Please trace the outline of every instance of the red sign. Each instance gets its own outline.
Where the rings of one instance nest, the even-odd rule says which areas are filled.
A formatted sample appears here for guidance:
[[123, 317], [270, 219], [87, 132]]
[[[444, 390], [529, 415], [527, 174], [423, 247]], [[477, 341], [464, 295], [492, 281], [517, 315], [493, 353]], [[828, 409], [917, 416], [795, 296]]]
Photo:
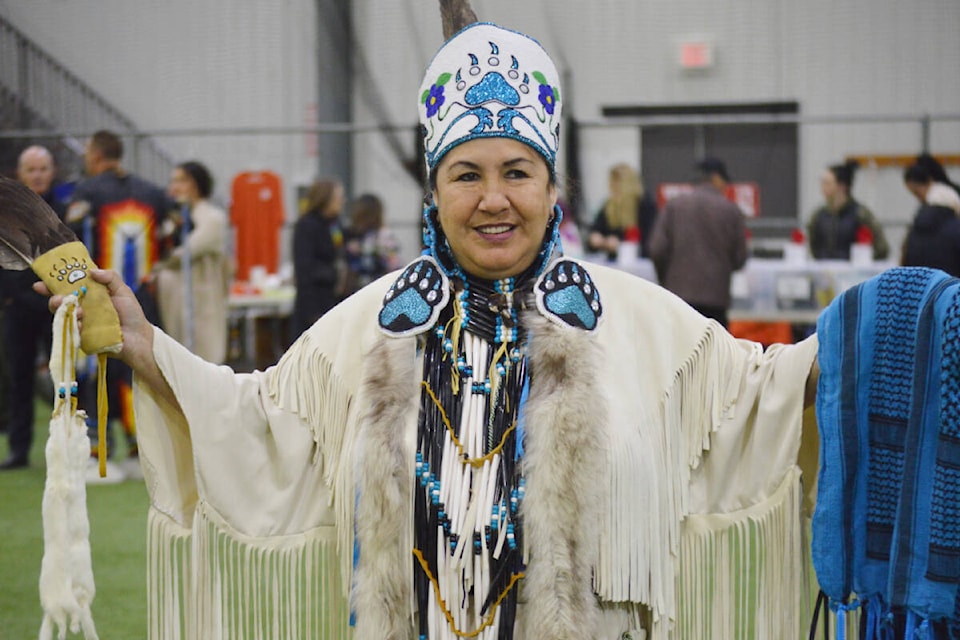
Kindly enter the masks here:
[[[759, 186], [752, 182], [735, 182], [727, 185], [725, 196], [742, 210], [744, 214], [750, 217], [757, 217], [761, 214]], [[661, 183], [657, 188], [657, 200], [658, 208], [662, 208], [666, 201], [678, 195], [692, 191], [696, 186], [690, 183]]]
[[683, 42], [680, 46], [680, 64], [683, 69], [703, 69], [711, 67], [713, 63], [713, 54], [711, 45], [706, 42], [699, 41], [695, 42]]

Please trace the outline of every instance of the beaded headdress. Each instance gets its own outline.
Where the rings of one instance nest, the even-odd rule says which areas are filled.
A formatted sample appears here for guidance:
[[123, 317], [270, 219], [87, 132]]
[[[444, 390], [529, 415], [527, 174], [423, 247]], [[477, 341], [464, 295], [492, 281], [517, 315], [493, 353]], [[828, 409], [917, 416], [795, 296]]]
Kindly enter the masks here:
[[[420, 98], [427, 167], [432, 172], [445, 153], [458, 144], [477, 138], [504, 137], [514, 139], [539, 151], [553, 172], [559, 140], [560, 105], [556, 69], [544, 49], [529, 36], [488, 23], [473, 23], [460, 31], [438, 50], [425, 75]], [[484, 286], [462, 271], [447, 242], [437, 218], [437, 208], [430, 203], [423, 211], [423, 255], [407, 267], [385, 296], [379, 319], [382, 330], [389, 335], [402, 336], [417, 334], [435, 326], [449, 299], [450, 278], [457, 279], [464, 301]], [[589, 276], [581, 266], [559, 259], [563, 252], [559, 234], [562, 211], [555, 207], [536, 260], [527, 272], [489, 286], [511, 290], [536, 282], [536, 307], [550, 320], [588, 330], [595, 329], [601, 314], [600, 299]], [[494, 334], [501, 336], [500, 318]], [[515, 328], [516, 317], [506, 323]]]
[[558, 148], [561, 111], [558, 73], [549, 55], [537, 41], [523, 34], [488, 23], [474, 23], [464, 28], [444, 44], [428, 66], [421, 85], [419, 114], [427, 169], [432, 172], [445, 154], [457, 144], [476, 138], [503, 137], [515, 139], [536, 149], [553, 169]]
[[[479, 138], [510, 138], [526, 144], [541, 154], [553, 173], [558, 148], [561, 111], [557, 71], [550, 57], [538, 42], [524, 34], [489, 23], [473, 23], [464, 28], [448, 40], [435, 55], [425, 73], [420, 92], [420, 120], [428, 172], [432, 173], [447, 152], [460, 143]], [[425, 254], [434, 257], [445, 276], [458, 275], [458, 270], [435, 217], [435, 207], [426, 206], [423, 213]], [[558, 230], [562, 213], [557, 207], [534, 270], [539, 274], [555, 253], [561, 253]]]

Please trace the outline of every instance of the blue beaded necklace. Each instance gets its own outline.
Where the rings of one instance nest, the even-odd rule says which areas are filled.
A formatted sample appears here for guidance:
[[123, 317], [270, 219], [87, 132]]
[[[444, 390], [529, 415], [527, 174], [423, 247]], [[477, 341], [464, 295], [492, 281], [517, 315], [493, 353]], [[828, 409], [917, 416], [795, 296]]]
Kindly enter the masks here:
[[438, 222], [435, 206], [424, 208], [424, 254], [433, 257], [450, 282], [453, 294], [449, 304], [440, 312], [432, 330], [421, 335], [424, 358], [416, 460], [417, 487], [415, 491], [414, 586], [418, 609], [418, 631], [420, 640], [448, 640], [470, 635], [481, 640], [508, 640], [514, 637], [519, 580], [524, 576], [525, 564], [521, 510], [525, 489], [523, 473], [523, 407], [530, 384], [525, 351], [526, 334], [520, 322], [520, 311], [535, 307], [533, 285], [552, 258], [563, 253], [558, 230], [563, 213], [556, 206], [536, 261], [527, 271], [517, 277], [488, 282], [467, 275], [455, 260]]

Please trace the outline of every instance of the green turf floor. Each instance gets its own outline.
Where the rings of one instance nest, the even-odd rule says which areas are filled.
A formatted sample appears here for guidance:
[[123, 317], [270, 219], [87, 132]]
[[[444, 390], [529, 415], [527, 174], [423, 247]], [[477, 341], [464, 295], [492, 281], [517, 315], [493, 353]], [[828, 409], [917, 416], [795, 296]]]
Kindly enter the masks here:
[[[87, 497], [94, 576], [97, 590], [92, 609], [94, 622], [101, 640], [137, 639], [146, 637], [146, 559], [145, 552], [146, 536], [147, 494], [142, 481], [126, 481], [118, 484], [87, 486]], [[43, 547], [41, 504], [46, 473], [44, 455], [50, 406], [38, 401], [34, 441], [28, 469], [0, 472], [0, 640], [37, 639], [43, 613], [39, 598], [38, 585]], [[8, 450], [6, 436], [0, 436], [0, 459], [5, 458]], [[79, 633], [67, 638], [83, 638]]]

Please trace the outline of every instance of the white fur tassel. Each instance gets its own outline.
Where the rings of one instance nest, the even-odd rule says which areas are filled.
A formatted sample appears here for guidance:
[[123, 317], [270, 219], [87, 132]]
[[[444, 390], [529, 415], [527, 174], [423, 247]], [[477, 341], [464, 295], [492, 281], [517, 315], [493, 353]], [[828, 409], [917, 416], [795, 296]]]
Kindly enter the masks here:
[[52, 640], [55, 626], [59, 640], [65, 640], [68, 628], [73, 634], [82, 631], [85, 640], [98, 640], [90, 609], [95, 593], [89, 538], [89, 524], [86, 506], [85, 472], [90, 452], [84, 413], [76, 410], [75, 362], [79, 340], [79, 331], [76, 318], [77, 298], [71, 294], [65, 298], [54, 318], [50, 368], [56, 394], [45, 451], [47, 474], [42, 504], [44, 548], [39, 584], [40, 598], [44, 613], [38, 640]]

